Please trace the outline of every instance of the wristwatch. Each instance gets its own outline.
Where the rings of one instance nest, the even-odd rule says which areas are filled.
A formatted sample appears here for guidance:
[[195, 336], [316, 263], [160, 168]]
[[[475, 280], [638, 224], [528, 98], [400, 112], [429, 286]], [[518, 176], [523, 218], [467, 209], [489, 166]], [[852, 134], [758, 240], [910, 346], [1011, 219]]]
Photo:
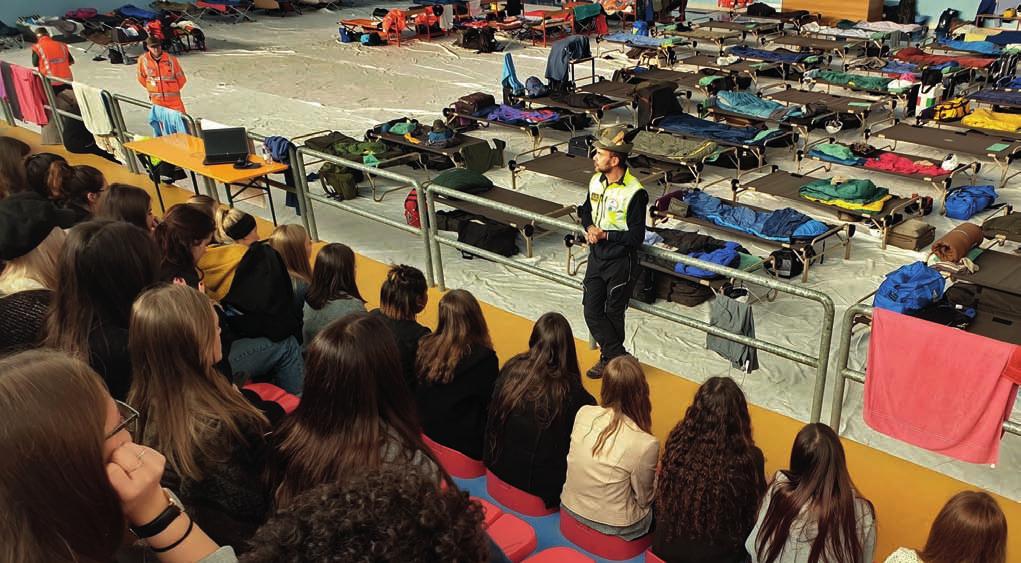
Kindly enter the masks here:
[[179, 501], [164, 488], [163, 492], [168, 502], [168, 506], [154, 519], [146, 524], [139, 526], [130, 526], [129, 529], [134, 535], [140, 539], [146, 539], [157, 535], [163, 532], [184, 510]]

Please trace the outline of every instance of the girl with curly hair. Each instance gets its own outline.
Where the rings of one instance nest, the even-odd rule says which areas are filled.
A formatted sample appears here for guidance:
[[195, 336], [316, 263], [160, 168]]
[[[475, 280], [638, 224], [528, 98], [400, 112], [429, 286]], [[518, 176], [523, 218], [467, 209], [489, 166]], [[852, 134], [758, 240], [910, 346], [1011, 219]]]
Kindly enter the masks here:
[[746, 560], [744, 543], [755, 522], [756, 510], [766, 488], [763, 452], [754, 443], [745, 395], [732, 379], [714, 376], [701, 386], [683, 418], [672, 430], [665, 445], [659, 473], [656, 505], [657, 521], [652, 551], [667, 563], [738, 563]]
[[415, 267], [402, 264], [392, 266], [380, 290], [379, 308], [372, 311], [372, 315], [380, 318], [393, 334], [397, 342], [404, 378], [409, 388], [413, 390], [417, 386], [415, 365], [419, 342], [422, 338], [430, 333], [430, 329], [418, 323], [416, 318], [425, 308], [428, 302], [428, 287], [424, 274]]
[[853, 484], [847, 469], [844, 451], [836, 433], [824, 424], [814, 423], [805, 426], [796, 436], [791, 454], [789, 469], [777, 472], [761, 506], [756, 524], [745, 543], [752, 563], [869, 563], [873, 561], [876, 536], [874, 507], [871, 502], [861, 496]]
[[648, 385], [639, 363], [633, 356], [625, 355], [611, 359], [605, 367], [601, 392], [601, 406], [583, 406], [576, 415], [567, 459], [568, 473], [561, 498], [563, 517], [573, 517], [586, 526], [604, 534], [617, 536], [629, 541], [648, 534], [653, 518], [652, 504], [659, 442], [651, 433], [651, 405]]

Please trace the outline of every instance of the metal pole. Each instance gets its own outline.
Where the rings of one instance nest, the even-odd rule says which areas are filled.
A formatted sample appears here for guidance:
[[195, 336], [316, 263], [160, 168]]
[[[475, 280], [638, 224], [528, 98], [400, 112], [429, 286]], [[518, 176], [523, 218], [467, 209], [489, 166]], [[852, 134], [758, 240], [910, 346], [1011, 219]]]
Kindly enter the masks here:
[[295, 155], [292, 165], [294, 167], [299, 200], [304, 202], [304, 206], [307, 214], [305, 221], [311, 237], [315, 241], [319, 241], [317, 226], [315, 222], [314, 213], [307, 183], [307, 176], [304, 164], [304, 154], [301, 149], [296, 149]]
[[63, 124], [57, 109], [55, 95], [53, 88], [48, 76], [44, 75], [37, 70], [31, 71], [41, 82], [47, 101], [51, 116], [60, 138], [63, 139]]
[[429, 246], [431, 255], [434, 257], [437, 286], [440, 291], [446, 291], [445, 279], [445, 275], [442, 258], [442, 250], [440, 246], [438, 222], [435, 206], [435, 195], [431, 188], [427, 188], [425, 193], [426, 207], [426, 213], [430, 227], [427, 234], [427, 246]]
[[872, 316], [872, 307], [861, 303], [856, 303], [845, 311], [841, 328], [837, 360], [837, 368], [838, 378], [833, 392], [830, 417], [830, 426], [839, 433], [844, 398], [848, 378], [864, 383], [865, 373], [848, 368], [850, 349], [850, 342], [854, 325], [854, 319], [859, 315]]
[[127, 164], [131, 172], [136, 174], [140, 173], [137, 154], [123, 145], [130, 142], [128, 130], [123, 115], [118, 98], [104, 89], [102, 93], [108, 104], [115, 131], [127, 158]]

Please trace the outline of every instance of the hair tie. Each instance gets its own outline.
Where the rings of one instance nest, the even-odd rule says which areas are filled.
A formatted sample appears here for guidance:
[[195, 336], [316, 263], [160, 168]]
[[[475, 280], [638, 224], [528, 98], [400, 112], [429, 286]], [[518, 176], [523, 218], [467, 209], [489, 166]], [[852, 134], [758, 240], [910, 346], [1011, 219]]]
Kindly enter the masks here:
[[257, 225], [253, 216], [249, 214], [244, 214], [236, 223], [224, 228], [224, 233], [234, 241], [243, 239], [255, 229]]

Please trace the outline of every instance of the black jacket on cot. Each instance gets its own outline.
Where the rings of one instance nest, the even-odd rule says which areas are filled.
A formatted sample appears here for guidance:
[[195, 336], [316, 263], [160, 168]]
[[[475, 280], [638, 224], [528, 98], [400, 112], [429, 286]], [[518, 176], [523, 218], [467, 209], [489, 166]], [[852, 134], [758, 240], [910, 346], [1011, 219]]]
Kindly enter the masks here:
[[230, 287], [222, 301], [227, 314], [227, 323], [238, 338], [250, 338], [265, 337], [275, 342], [282, 341], [300, 331], [302, 317], [295, 312], [292, 282], [282, 258], [267, 242], [259, 241], [250, 246], [239, 263]]
[[473, 459], [481, 460], [488, 412], [499, 370], [498, 358], [492, 349], [481, 347], [471, 351], [457, 363], [452, 380], [448, 383], [433, 384], [419, 381], [415, 392], [419, 416], [424, 433], [435, 442], [455, 450]]
[[400, 354], [404, 378], [408, 385], [409, 390], [414, 390], [417, 385], [415, 364], [419, 341], [422, 337], [431, 333], [430, 329], [412, 320], [396, 320], [386, 316], [378, 308], [369, 313], [383, 320], [395, 337]]
[[[519, 489], [541, 498], [548, 508], [558, 507], [567, 471], [567, 459], [575, 416], [582, 406], [596, 404], [595, 398], [579, 383], [569, 393], [562, 409], [546, 428], [538, 424], [539, 410], [547, 410], [547, 406], [526, 400], [508, 415], [505, 425], [495, 438], [498, 450], [492, 458], [486, 451], [486, 467], [503, 481]], [[517, 362], [526, 361], [522, 354], [508, 361], [496, 383], [496, 389], [500, 388], [509, 374], [514, 372], [507, 368]]]
[[[590, 252], [598, 258], [605, 260], [619, 258], [638, 251], [644, 243], [646, 226], [646, 211], [649, 201], [647, 190], [641, 190], [630, 200], [627, 211], [627, 231], [607, 231], [608, 238], [590, 246]], [[586, 192], [586, 197], [582, 205], [577, 208], [583, 227], [587, 230], [593, 223], [591, 200]]]

